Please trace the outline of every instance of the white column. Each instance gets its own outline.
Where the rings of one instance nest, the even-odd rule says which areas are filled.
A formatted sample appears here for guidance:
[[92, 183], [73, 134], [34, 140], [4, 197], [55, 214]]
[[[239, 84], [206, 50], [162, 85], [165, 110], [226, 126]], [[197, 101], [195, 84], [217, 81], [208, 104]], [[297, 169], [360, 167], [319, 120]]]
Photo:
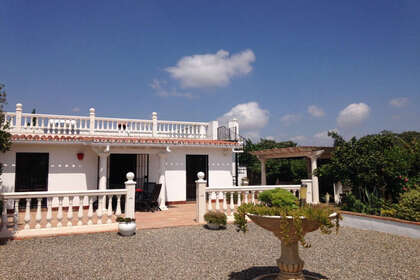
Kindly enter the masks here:
[[109, 152], [102, 152], [100, 153], [99, 154], [99, 190], [105, 190], [107, 187], [107, 168]]
[[158, 113], [154, 112], [152, 114], [152, 135], [153, 137], [157, 137], [157, 128], [158, 124], [157, 119], [157, 114]]
[[[313, 202], [312, 195], [312, 179], [304, 179], [300, 182], [305, 185], [306, 185], [306, 203], [311, 203]], [[302, 193], [301, 196], [303, 195]]]
[[339, 204], [340, 202], [340, 196], [343, 192], [343, 187], [341, 182], [339, 181], [335, 183], [334, 184], [334, 200], [336, 204]]
[[158, 153], [160, 160], [160, 165], [159, 180], [159, 184], [161, 184], [161, 189], [159, 197], [159, 206], [160, 210], [165, 211], [163, 210], [168, 210], [168, 209], [166, 205], [166, 185], [165, 170], [166, 172], [165, 166], [166, 154], [162, 153], [160, 153], [159, 155]]
[[266, 159], [260, 158], [259, 158], [261, 165], [261, 185], [265, 185], [267, 184], [266, 181]]
[[[109, 152], [102, 152], [100, 153], [99, 154], [99, 190], [106, 190], [107, 186], [107, 168]], [[102, 211], [106, 211], [106, 203], [105, 199], [101, 199], [97, 202], [102, 203], [97, 205], [102, 207]]]
[[314, 175], [314, 171], [317, 167], [317, 162], [318, 156], [313, 156], [309, 159], [311, 159], [311, 163], [312, 181], [312, 195], [314, 205], [319, 203], [319, 186], [318, 177]]
[[125, 204], [125, 217], [128, 218], [135, 218], [135, 189], [136, 183], [137, 182], [133, 181], [134, 177], [134, 173], [132, 172], [128, 172], [126, 176], [127, 178], [127, 182], [126, 180], [125, 184], [127, 191], [126, 199]]
[[205, 174], [202, 172], [198, 172], [197, 177], [198, 175], [198, 180], [194, 181], [196, 182], [196, 197], [197, 201], [196, 206], [196, 221], [199, 223], [204, 223], [204, 215], [206, 211], [206, 191], [205, 191], [207, 183], [204, 179]]
[[16, 120], [15, 118], [16, 123], [15, 130], [18, 132], [20, 132], [21, 128], [22, 120], [22, 105], [21, 103], [17, 103], [16, 106]]
[[89, 113], [90, 121], [90, 135], [93, 135], [94, 134], [95, 126], [95, 110], [94, 108], [90, 108], [89, 110], [90, 114]]

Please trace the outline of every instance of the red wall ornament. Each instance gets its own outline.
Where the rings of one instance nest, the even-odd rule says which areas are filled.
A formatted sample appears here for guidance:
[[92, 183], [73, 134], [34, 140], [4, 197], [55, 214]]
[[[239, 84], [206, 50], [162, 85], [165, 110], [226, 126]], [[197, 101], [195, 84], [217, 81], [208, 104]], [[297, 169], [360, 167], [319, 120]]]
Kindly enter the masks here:
[[84, 157], [84, 153], [77, 153], [77, 156], [78, 160], [83, 160]]

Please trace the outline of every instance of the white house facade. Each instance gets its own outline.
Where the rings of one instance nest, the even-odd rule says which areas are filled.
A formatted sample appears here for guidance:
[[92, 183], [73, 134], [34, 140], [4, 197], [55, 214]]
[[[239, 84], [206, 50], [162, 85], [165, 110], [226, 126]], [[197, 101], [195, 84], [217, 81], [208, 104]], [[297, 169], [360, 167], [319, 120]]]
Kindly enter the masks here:
[[155, 184], [162, 184], [159, 200], [160, 208], [165, 210], [167, 204], [180, 203], [196, 199], [195, 181], [197, 172], [204, 171], [209, 187], [231, 186], [237, 174], [235, 163], [235, 154], [240, 151], [242, 145], [238, 138], [239, 126], [237, 120], [232, 120], [225, 126], [219, 126], [219, 121], [199, 122], [162, 121], [157, 119], [157, 114], [153, 113], [151, 120], [145, 120], [97, 117], [92, 107], [88, 116], [55, 115], [22, 113], [22, 104], [16, 104], [16, 112], [5, 112], [5, 121], [9, 123], [9, 130], [12, 135], [12, 149], [0, 156], [3, 172], [1, 176], [1, 192], [66, 191], [76, 191], [118, 189], [124, 188], [127, 172], [135, 173], [136, 188], [146, 190]]

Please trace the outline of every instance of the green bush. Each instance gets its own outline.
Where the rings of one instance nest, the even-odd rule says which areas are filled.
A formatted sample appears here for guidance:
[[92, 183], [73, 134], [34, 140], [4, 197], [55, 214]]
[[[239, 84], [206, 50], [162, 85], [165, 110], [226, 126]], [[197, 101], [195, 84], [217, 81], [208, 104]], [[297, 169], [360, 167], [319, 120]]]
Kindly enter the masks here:
[[298, 208], [298, 200], [296, 196], [290, 192], [286, 190], [278, 188], [270, 190], [268, 190], [264, 191], [260, 193], [258, 199], [265, 205], [269, 207], [277, 207], [281, 208], [294, 209]]
[[121, 223], [128, 223], [135, 222], [135, 219], [131, 218], [117, 217], [116, 222]]
[[365, 205], [358, 199], [357, 199], [355, 195], [350, 192], [350, 193], [345, 194], [342, 199], [341, 202], [340, 208], [343, 210], [347, 211], [364, 213], [365, 211]]
[[413, 189], [401, 195], [401, 197], [399, 203], [395, 205], [396, 211], [396, 217], [399, 218], [412, 221], [420, 222], [420, 190], [418, 189]]
[[210, 224], [215, 224], [223, 226], [225, 226], [227, 222], [227, 218], [225, 214], [223, 212], [217, 211], [208, 211], [204, 216], [205, 221]]

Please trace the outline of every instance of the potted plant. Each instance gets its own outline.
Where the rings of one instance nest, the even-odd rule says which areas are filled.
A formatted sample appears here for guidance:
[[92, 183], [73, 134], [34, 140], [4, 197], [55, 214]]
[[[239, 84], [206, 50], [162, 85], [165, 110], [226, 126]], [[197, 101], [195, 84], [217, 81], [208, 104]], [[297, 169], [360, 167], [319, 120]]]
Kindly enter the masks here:
[[237, 213], [234, 214], [235, 221], [238, 231], [247, 232], [247, 217], [259, 226], [272, 232], [281, 242], [281, 257], [276, 261], [281, 272], [277, 275], [264, 275], [257, 279], [304, 279], [303, 271], [304, 261], [299, 257], [298, 246], [299, 241], [306, 248], [311, 246], [303, 239], [306, 233], [320, 229], [322, 233], [330, 234], [333, 227], [338, 231], [340, 215], [336, 213], [334, 208], [323, 205], [313, 205], [307, 204], [299, 205], [299, 201], [293, 194], [286, 190], [277, 188], [278, 189], [269, 190], [262, 192], [259, 196], [260, 204], [244, 204], [237, 209]]
[[220, 229], [221, 226], [225, 227], [227, 222], [227, 218], [226, 216], [223, 212], [217, 211], [208, 211], [204, 216], [205, 221], [207, 222], [207, 226], [209, 229], [213, 229], [215, 230]]
[[135, 233], [136, 229], [136, 226], [135, 219], [131, 218], [118, 217], [116, 220], [118, 223], [118, 231], [120, 235], [125, 236], [131, 236]]

